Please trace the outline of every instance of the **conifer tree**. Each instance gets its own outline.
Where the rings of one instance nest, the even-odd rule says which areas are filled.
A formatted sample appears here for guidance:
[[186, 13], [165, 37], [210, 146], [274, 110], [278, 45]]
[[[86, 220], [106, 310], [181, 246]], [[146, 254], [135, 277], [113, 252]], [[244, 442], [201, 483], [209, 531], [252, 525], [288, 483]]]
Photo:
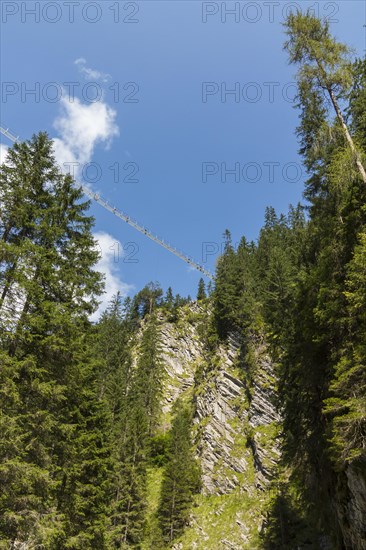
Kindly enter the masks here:
[[200, 482], [200, 476], [198, 466], [193, 456], [191, 436], [190, 432], [191, 428], [192, 413], [188, 405], [179, 400], [175, 405], [175, 413], [171, 430], [171, 439], [167, 463], [162, 481], [161, 498], [158, 513], [159, 522], [164, 540], [169, 544], [182, 533], [187, 522], [194, 494], [199, 490]]
[[159, 412], [159, 407], [163, 375], [163, 369], [161, 345], [159, 343], [159, 334], [157, 317], [153, 314], [148, 320], [147, 325], [143, 333], [140, 348], [135, 381], [136, 391], [143, 401], [147, 417], [147, 428], [149, 436], [153, 436], [156, 428]]
[[[4, 330], [1, 341], [5, 399], [1, 403], [2, 418], [12, 420], [9, 425], [14, 437], [12, 446], [2, 440], [0, 447], [2, 487], [0, 533], [5, 542], [31, 542], [56, 548], [79, 547], [95, 544], [103, 549], [106, 495], [104, 485], [108, 482], [109, 454], [109, 423], [107, 411], [96, 392], [96, 364], [91, 357], [88, 345], [90, 325], [87, 317], [96, 307], [96, 297], [102, 290], [101, 275], [93, 270], [98, 258], [91, 230], [94, 221], [85, 214], [89, 204], [82, 201], [82, 192], [74, 186], [71, 178], [59, 172], [52, 154], [52, 144], [46, 134], [40, 134], [28, 142], [14, 145], [9, 154], [9, 164], [2, 166], [1, 177], [2, 214], [1, 269], [1, 325]], [[9, 317], [9, 306], [12, 301], [16, 306]]]
[[112, 528], [109, 538], [114, 548], [134, 547], [139, 548], [143, 538], [146, 508], [146, 477], [148, 446], [148, 420], [143, 398], [135, 384], [130, 391], [128, 402], [128, 412], [123, 430], [118, 445], [117, 461], [114, 474], [115, 490], [113, 497], [113, 505], [111, 509], [111, 516]]
[[[307, 140], [302, 149], [306, 166], [312, 172], [307, 184], [307, 198], [311, 200], [310, 218], [303, 236], [300, 269], [293, 282], [292, 300], [288, 312], [290, 323], [287, 336], [282, 341], [280, 387], [284, 411], [285, 455], [300, 482], [305, 500], [316, 509], [317, 521], [330, 531], [335, 540], [342, 537], [342, 522], [334, 514], [328, 504], [330, 494], [334, 502], [343, 501], [346, 495], [337, 488], [346, 485], [344, 471], [346, 463], [356, 466], [362, 455], [360, 448], [363, 426], [359, 431], [362, 403], [355, 387], [364, 375], [356, 354], [350, 353], [358, 339], [354, 334], [350, 339], [350, 303], [347, 298], [353, 275], [353, 260], [360, 252], [359, 237], [364, 231], [366, 219], [363, 206], [366, 200], [361, 149], [363, 124], [360, 107], [364, 102], [364, 92], [360, 86], [362, 79], [362, 67], [358, 64], [351, 66], [347, 58], [347, 48], [330, 36], [328, 25], [308, 15], [297, 14], [288, 20], [290, 40], [286, 44], [291, 61], [302, 63], [299, 78], [299, 95], [302, 118], [300, 137]], [[337, 114], [336, 123], [330, 122], [321, 87], [326, 91]], [[338, 100], [348, 100], [348, 126], [343, 125]], [[316, 102], [310, 98], [310, 93], [318, 94]], [[357, 399], [350, 398], [349, 389]], [[351, 75], [358, 75], [353, 83]], [[348, 515], [344, 523], [352, 520]]]
[[213, 291], [213, 284], [211, 280], [208, 282], [207, 289], [207, 296], [210, 297]]
[[138, 292], [134, 299], [134, 308], [135, 314], [139, 317], [144, 317], [149, 314], [151, 315], [155, 309], [157, 307], [161, 305], [163, 291], [158, 283], [149, 282], [142, 290]]
[[[131, 521], [129, 510], [130, 504], [128, 499], [136, 500], [141, 509], [142, 518], [144, 509], [144, 456], [143, 446], [138, 443], [143, 431], [137, 432], [137, 425], [134, 421], [136, 412], [131, 406], [131, 394], [133, 383], [131, 348], [135, 341], [134, 334], [135, 326], [133, 320], [131, 299], [126, 299], [123, 303], [119, 292], [112, 299], [96, 327], [97, 342], [96, 347], [96, 352], [103, 362], [103, 367], [100, 371], [99, 392], [106, 400], [112, 419], [112, 452], [113, 466], [111, 474], [111, 484], [110, 503], [108, 511], [110, 526], [108, 533], [108, 543], [114, 547], [118, 547], [131, 541], [140, 540], [138, 521], [138, 515]], [[133, 521], [137, 524], [134, 528]]]
[[96, 352], [103, 361], [104, 367], [100, 374], [101, 380], [101, 396], [105, 395], [118, 425], [118, 415], [126, 406], [125, 402], [131, 382], [132, 373], [131, 372], [131, 345], [133, 342], [133, 331], [134, 327], [132, 319], [131, 302], [129, 298], [123, 301], [119, 292], [111, 300], [106, 310], [102, 315], [96, 327], [97, 339], [97, 348]]
[[235, 263], [235, 253], [231, 243], [231, 234], [227, 229], [224, 234], [224, 250], [223, 254], [218, 261], [216, 273], [215, 302], [215, 317], [218, 329], [219, 336], [224, 338], [228, 335], [229, 331], [236, 328], [235, 317], [237, 295], [236, 288], [237, 275]]
[[164, 303], [168, 310], [171, 310], [173, 307], [174, 303], [174, 299], [173, 292], [171, 287], [168, 287], [164, 300]]
[[114, 545], [127, 545], [138, 546], [143, 539], [146, 508], [146, 472], [150, 448], [150, 440], [155, 435], [159, 412], [163, 368], [159, 343], [159, 335], [155, 313], [146, 317], [144, 321], [136, 368], [132, 371], [125, 398], [120, 399], [121, 409], [119, 417], [118, 429], [115, 434], [115, 458], [114, 489], [112, 508], [112, 528], [110, 537]]
[[290, 13], [285, 23], [287, 38], [284, 48], [288, 51], [290, 63], [300, 64], [300, 69], [298, 73], [299, 95], [303, 112], [303, 123], [301, 131], [305, 140], [304, 144], [310, 162], [310, 152], [314, 156], [316, 141], [311, 139], [311, 148], [306, 147], [310, 142], [306, 140], [307, 132], [306, 126], [308, 121], [320, 123], [321, 128], [326, 124], [325, 116], [327, 111], [323, 89], [327, 93], [346, 141], [352, 153], [360, 175], [366, 185], [366, 173], [361, 156], [356, 147], [340, 107], [340, 101], [346, 97], [352, 86], [352, 66], [350, 60], [350, 50], [346, 45], [339, 42], [330, 34], [328, 20], [321, 21], [309, 11], [304, 14], [300, 12]]
[[206, 293], [205, 284], [203, 278], [200, 278], [198, 286], [197, 296], [197, 300], [199, 301], [205, 299], [206, 297]]
[[366, 399], [364, 390], [366, 382], [366, 351], [365, 347], [366, 337], [366, 234], [365, 231], [359, 235], [359, 241], [355, 248], [353, 259], [348, 265], [348, 274], [346, 282], [346, 292], [347, 304], [345, 310], [345, 318], [348, 329], [339, 361], [335, 370], [335, 375], [331, 384], [331, 395], [326, 402], [326, 411], [331, 414], [332, 422], [331, 430], [334, 455], [334, 460], [338, 468], [342, 469], [347, 464], [357, 460], [361, 466], [366, 457], [365, 449], [366, 439]]

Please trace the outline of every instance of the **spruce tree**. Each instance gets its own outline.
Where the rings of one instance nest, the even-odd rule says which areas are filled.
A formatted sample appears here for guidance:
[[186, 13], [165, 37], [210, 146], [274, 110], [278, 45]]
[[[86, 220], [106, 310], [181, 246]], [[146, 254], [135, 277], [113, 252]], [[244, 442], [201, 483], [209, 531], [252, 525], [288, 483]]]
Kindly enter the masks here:
[[[130, 545], [138, 547], [143, 539], [146, 509], [146, 473], [149, 459], [151, 438], [155, 436], [160, 412], [161, 389], [163, 368], [156, 314], [147, 315], [141, 327], [142, 331], [141, 340], [138, 346], [138, 356], [137, 363], [131, 374], [124, 397], [120, 397], [120, 411], [115, 419], [119, 418], [115, 435], [115, 444], [114, 489], [111, 508], [112, 524], [110, 538], [115, 546]], [[133, 342], [137, 341], [131, 336]]]
[[366, 336], [366, 233], [365, 231], [359, 235], [359, 241], [355, 248], [353, 259], [348, 265], [345, 291], [347, 302], [344, 314], [347, 326], [347, 335], [343, 342], [340, 358], [336, 366], [335, 374], [330, 387], [331, 395], [326, 401], [326, 410], [332, 419], [331, 430], [331, 440], [333, 448], [333, 457], [337, 468], [342, 469], [347, 464], [354, 462], [361, 466], [366, 457], [365, 449], [366, 437], [366, 399], [364, 390], [366, 382], [366, 351], [365, 346]]
[[163, 375], [162, 351], [159, 342], [159, 333], [157, 316], [154, 313], [147, 321], [142, 337], [139, 349], [139, 355], [137, 363], [136, 377], [134, 382], [136, 387], [136, 391], [142, 400], [147, 417], [148, 435], [153, 436], [157, 427], [159, 412], [159, 407], [162, 387]]
[[199, 301], [204, 299], [206, 298], [206, 294], [205, 285], [203, 278], [200, 278], [198, 286], [197, 296], [197, 300]]
[[[2, 296], [0, 307], [1, 325], [3, 329], [1, 359], [4, 366], [4, 391], [8, 397], [1, 402], [2, 418], [11, 420], [9, 426], [14, 436], [12, 445], [3, 441], [0, 445], [2, 487], [0, 532], [4, 541], [37, 544], [52, 548], [81, 547], [94, 544], [103, 549], [106, 494], [104, 487], [108, 482], [109, 452], [108, 432], [110, 424], [107, 411], [96, 390], [96, 364], [90, 354], [88, 315], [95, 309], [97, 296], [102, 290], [102, 276], [93, 269], [98, 258], [92, 233], [93, 219], [85, 214], [89, 204], [82, 201], [82, 191], [74, 186], [71, 178], [60, 173], [52, 155], [52, 142], [42, 133], [27, 142], [15, 145], [9, 152], [9, 163], [1, 169], [2, 223], [1, 258], [3, 262], [0, 281]], [[11, 303], [15, 304], [14, 311], [8, 310]]]
[[168, 287], [164, 300], [164, 303], [166, 307], [170, 310], [172, 309], [174, 303], [174, 299], [173, 292], [171, 287]]
[[160, 502], [158, 510], [159, 522], [164, 541], [170, 543], [183, 532], [184, 528], [188, 521], [190, 507], [192, 503], [194, 494], [200, 489], [200, 478], [199, 469], [192, 452], [191, 429], [192, 413], [189, 406], [179, 400], [175, 405], [175, 415], [172, 423], [170, 444], [168, 459], [163, 477]]

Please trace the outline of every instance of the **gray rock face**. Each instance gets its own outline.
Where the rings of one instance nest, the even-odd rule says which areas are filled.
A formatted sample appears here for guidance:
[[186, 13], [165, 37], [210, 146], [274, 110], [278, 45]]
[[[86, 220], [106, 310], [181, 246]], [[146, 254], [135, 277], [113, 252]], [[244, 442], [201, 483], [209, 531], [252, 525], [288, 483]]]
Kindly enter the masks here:
[[[168, 429], [169, 425], [170, 415], [173, 403], [183, 394], [194, 387], [194, 376], [197, 365], [201, 359], [203, 354], [203, 347], [201, 342], [197, 333], [197, 327], [189, 322], [184, 315], [182, 321], [177, 327], [175, 324], [164, 321], [161, 317], [160, 336], [159, 340], [166, 375], [163, 381], [163, 395], [162, 399], [163, 427]], [[193, 309], [193, 313], [199, 313], [200, 309], [196, 305]]]
[[[238, 475], [247, 472], [251, 452], [246, 448], [243, 439], [243, 433], [239, 423], [247, 421], [247, 412], [239, 406], [245, 404], [245, 397], [242, 383], [223, 370], [220, 370], [213, 381], [209, 383], [206, 393], [197, 398], [197, 411], [195, 420], [199, 425], [198, 431], [199, 439], [197, 452], [200, 459], [202, 469], [204, 493], [224, 494], [233, 489], [240, 483]], [[242, 453], [235, 452], [238, 447], [242, 447]]]
[[[255, 368], [254, 383], [246, 383], [245, 366], [239, 364], [239, 344], [234, 336], [212, 356], [208, 357], [201, 338], [203, 325], [209, 314], [196, 304], [189, 308], [182, 308], [176, 321], [171, 323], [166, 313], [159, 313], [159, 347], [162, 353], [162, 363], [164, 367], [160, 426], [163, 431], [169, 430], [174, 402], [181, 396], [185, 396], [190, 400], [194, 399], [195, 407], [193, 434], [196, 445], [196, 452], [202, 471], [202, 498], [220, 499], [215, 506], [209, 504], [209, 523], [201, 516], [192, 511], [189, 530], [194, 533], [193, 540], [186, 543], [177, 542], [173, 548], [219, 549], [233, 549], [249, 548], [253, 531], [261, 528], [264, 518], [257, 509], [253, 517], [250, 511], [242, 512], [241, 507], [242, 498], [256, 502], [257, 496], [268, 484], [272, 475], [272, 470], [279, 458], [278, 448], [274, 435], [274, 427], [281, 421], [274, 405], [274, 385], [273, 367], [264, 345], [253, 345]], [[222, 524], [217, 535], [212, 533], [209, 525], [218, 521]], [[222, 523], [221, 515], [227, 517], [232, 527], [228, 530]]]
[[257, 487], [263, 488], [272, 477], [272, 473], [280, 457], [279, 443], [276, 439], [277, 429], [281, 421], [280, 416], [276, 408], [275, 378], [273, 364], [268, 354], [266, 347], [263, 343], [257, 343], [254, 349], [255, 360], [257, 367], [252, 385], [250, 406], [248, 413], [250, 426], [253, 428], [253, 436], [251, 440], [251, 444], [256, 470], [256, 483]]
[[346, 468], [345, 472], [347, 487], [343, 499], [336, 505], [343, 536], [348, 548], [356, 550], [366, 550], [366, 473], [362, 472], [351, 465]]
[[198, 366], [205, 362], [205, 376], [196, 391], [195, 437], [197, 445], [197, 453], [202, 469], [203, 494], [226, 494], [238, 488], [251, 494], [256, 487], [264, 487], [271, 478], [271, 470], [280, 456], [270, 428], [281, 420], [274, 406], [273, 367], [264, 346], [255, 346], [256, 361], [258, 366], [254, 382], [250, 390], [243, 381], [243, 374], [238, 367], [239, 344], [234, 335], [230, 338], [227, 346], [220, 348], [215, 366], [208, 365], [196, 322], [191, 317], [205, 312], [195, 303], [188, 312], [181, 309], [179, 323], [169, 323], [163, 315], [160, 316], [159, 340], [165, 372], [163, 385], [161, 426], [164, 430], [169, 429], [172, 407], [177, 398], [188, 392], [193, 394], [195, 373]]
[[240, 378], [241, 373], [236, 366], [239, 350], [234, 340], [230, 339], [228, 348], [220, 350], [218, 367], [204, 385], [202, 393], [198, 396], [196, 406], [197, 410], [195, 420], [198, 426], [198, 447], [197, 451], [202, 467], [204, 493], [209, 494], [225, 494], [240, 486], [241, 489], [251, 493], [255, 486], [264, 487], [271, 478], [271, 471], [280, 457], [278, 445], [273, 439], [273, 432], [270, 428], [281, 421], [274, 404], [274, 388], [268, 384], [273, 376], [273, 368], [263, 346], [257, 350], [258, 375], [253, 386], [250, 390]]

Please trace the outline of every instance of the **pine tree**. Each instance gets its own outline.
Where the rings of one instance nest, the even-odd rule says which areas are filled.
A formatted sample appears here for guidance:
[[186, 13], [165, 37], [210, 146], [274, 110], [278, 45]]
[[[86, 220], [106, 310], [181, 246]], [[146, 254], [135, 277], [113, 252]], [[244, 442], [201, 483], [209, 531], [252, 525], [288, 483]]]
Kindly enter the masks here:
[[113, 416], [117, 419], [120, 412], [126, 405], [125, 401], [131, 382], [132, 373], [131, 372], [132, 367], [131, 348], [134, 325], [132, 319], [132, 306], [129, 298], [123, 301], [119, 292], [111, 300], [106, 310], [102, 315], [96, 327], [97, 339], [96, 352], [103, 361], [104, 368], [100, 373], [101, 395], [106, 397], [111, 409]]
[[128, 402], [128, 412], [123, 431], [121, 431], [114, 476], [115, 486], [115, 492], [113, 496], [113, 503], [111, 514], [112, 528], [109, 538], [114, 548], [134, 547], [139, 548], [143, 538], [146, 509], [146, 477], [148, 446], [148, 418], [144, 404], [143, 397], [135, 384], [130, 391]]
[[175, 538], [181, 534], [188, 520], [189, 512], [193, 499], [193, 495], [199, 490], [200, 482], [199, 470], [192, 452], [192, 445], [190, 432], [191, 428], [192, 413], [189, 406], [179, 401], [175, 405], [175, 413], [171, 430], [171, 440], [167, 463], [162, 481], [161, 498], [158, 513], [159, 522], [164, 540], [168, 543], [172, 543]]
[[169, 288], [167, 289], [164, 301], [168, 308], [172, 306], [174, 299], [173, 292], [171, 287], [167, 287]]
[[207, 296], [210, 297], [213, 291], [213, 284], [211, 280], [210, 280], [207, 286]]
[[236, 271], [235, 258], [235, 253], [231, 243], [231, 237], [230, 233], [227, 229], [224, 234], [224, 253], [218, 260], [216, 272], [215, 299], [215, 317], [219, 336], [225, 338], [232, 329], [237, 329], [235, 317], [237, 296], [236, 293], [236, 283], [238, 279], [238, 275]]
[[150, 282], [135, 296], [134, 301], [134, 308], [136, 316], [143, 318], [144, 317], [149, 314], [151, 315], [155, 309], [161, 305], [162, 298], [163, 292], [159, 284], [157, 283]]
[[349, 94], [349, 106], [347, 110], [347, 116], [350, 120], [350, 127], [354, 134], [354, 138], [360, 145], [364, 153], [366, 152], [366, 59], [356, 59], [352, 67], [353, 84]]
[[236, 252], [234, 250], [231, 244], [231, 238], [230, 233], [226, 233], [225, 249], [223, 255], [219, 259], [217, 266], [215, 288], [213, 295], [214, 299], [214, 314], [216, 322], [218, 334], [221, 338], [226, 338], [230, 332], [239, 332], [247, 328], [257, 314], [257, 309], [253, 286], [254, 276], [254, 260], [255, 246], [251, 243], [247, 243], [245, 238], [242, 239]]
[[[281, 342], [280, 394], [284, 407], [285, 456], [299, 480], [303, 497], [316, 509], [313, 519], [326, 528], [335, 539], [342, 538], [340, 522], [329, 506], [329, 494], [334, 501], [345, 499], [345, 494], [336, 488], [347, 485], [342, 471], [335, 472], [334, 461], [340, 470], [361, 455], [359, 447], [362, 429], [358, 431], [361, 403], [356, 392], [356, 401], [349, 400], [347, 374], [353, 372], [362, 379], [362, 371], [354, 354], [351, 360], [350, 350], [354, 345], [349, 338], [350, 321], [347, 300], [347, 278], [352, 278], [348, 269], [358, 243], [358, 235], [363, 232], [366, 219], [363, 207], [366, 197], [359, 144], [362, 133], [362, 120], [357, 125], [364, 98], [358, 82], [352, 83], [352, 68], [361, 79], [360, 70], [349, 65], [347, 48], [331, 37], [328, 25], [309, 15], [296, 14], [287, 21], [289, 39], [286, 45], [292, 62], [301, 63], [298, 81], [302, 123], [299, 130], [305, 162], [311, 174], [307, 184], [307, 197], [311, 202], [310, 219], [302, 238], [303, 243], [298, 262], [299, 270], [297, 275], [289, 278], [293, 288], [287, 316], [289, 320], [287, 335]], [[337, 115], [335, 123], [330, 120], [322, 89], [326, 90]], [[351, 98], [347, 111], [349, 125], [345, 126], [338, 102]], [[334, 446], [328, 446], [331, 438]]]
[[347, 464], [357, 460], [361, 465], [365, 457], [366, 433], [366, 401], [364, 389], [366, 382], [366, 350], [365, 345], [366, 335], [366, 234], [364, 231], [359, 237], [359, 241], [355, 248], [353, 259], [348, 265], [348, 276], [346, 282], [346, 291], [347, 305], [345, 309], [348, 333], [343, 343], [343, 347], [340, 359], [336, 366], [335, 375], [331, 385], [331, 395], [326, 402], [326, 411], [331, 414], [332, 422], [331, 431], [333, 448], [335, 453], [334, 457], [337, 467], [342, 469]]
[[115, 546], [126, 545], [138, 546], [141, 542], [143, 537], [146, 509], [146, 472], [150, 451], [150, 442], [152, 437], [156, 435], [156, 430], [160, 407], [161, 388], [163, 368], [159, 343], [159, 335], [155, 313], [145, 318], [136, 367], [132, 373], [124, 397], [120, 397], [120, 409], [115, 436], [114, 492], [112, 498], [111, 514], [112, 524], [110, 539]]
[[142, 399], [147, 416], [148, 436], [153, 436], [156, 429], [158, 419], [160, 398], [162, 386], [163, 373], [162, 352], [159, 342], [158, 320], [154, 314], [148, 320], [147, 325], [144, 330], [139, 350], [139, 355], [137, 367], [137, 373], [135, 381], [136, 390]]
[[206, 298], [206, 294], [205, 285], [203, 278], [200, 278], [198, 286], [197, 297], [197, 299], [198, 301], [203, 300]]
[[[298, 73], [299, 87], [303, 110], [303, 135], [306, 136], [306, 122], [314, 111], [317, 115], [312, 117], [312, 122], [325, 122], [324, 117], [327, 110], [323, 90], [327, 92], [331, 104], [334, 110], [341, 129], [348, 145], [353, 154], [356, 165], [362, 180], [366, 185], [366, 172], [359, 152], [356, 147], [340, 107], [340, 101], [346, 97], [352, 87], [352, 67], [350, 61], [350, 52], [349, 48], [332, 37], [329, 30], [329, 24], [327, 20], [321, 21], [308, 10], [306, 14], [300, 12], [290, 13], [285, 23], [287, 38], [284, 48], [288, 51], [290, 63], [300, 64], [301, 68]], [[316, 145], [313, 140], [312, 145]]]
[[[108, 413], [96, 392], [96, 366], [88, 350], [89, 314], [96, 307], [96, 297], [102, 290], [101, 275], [94, 270], [98, 257], [91, 231], [93, 219], [85, 215], [89, 203], [81, 202], [82, 192], [73, 185], [72, 179], [59, 173], [52, 154], [52, 144], [45, 134], [38, 134], [31, 141], [15, 145], [9, 152], [10, 164], [2, 167], [1, 180], [2, 210], [2, 226], [1, 257], [5, 262], [1, 274], [1, 324], [3, 328], [1, 360], [4, 366], [4, 391], [9, 397], [1, 402], [3, 419], [13, 419], [9, 425], [14, 437], [14, 445], [2, 442], [0, 446], [2, 487], [1, 507], [3, 511], [0, 529], [2, 538], [7, 541], [29, 542], [64, 548], [71, 543], [75, 548], [92, 543], [103, 548], [106, 494], [103, 488], [108, 479], [109, 451], [108, 433], [109, 427]], [[15, 302], [15, 309], [9, 313], [10, 302]]]

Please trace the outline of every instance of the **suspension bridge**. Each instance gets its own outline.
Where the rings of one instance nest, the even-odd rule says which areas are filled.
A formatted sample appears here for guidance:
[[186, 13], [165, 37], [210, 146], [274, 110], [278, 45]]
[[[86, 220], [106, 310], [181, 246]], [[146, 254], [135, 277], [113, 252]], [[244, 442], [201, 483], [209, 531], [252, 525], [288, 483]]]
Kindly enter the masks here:
[[[189, 256], [176, 248], [163, 239], [154, 234], [148, 229], [114, 206], [110, 204], [98, 193], [94, 192], [80, 182], [76, 182], [80, 186], [84, 194], [90, 199], [96, 202], [105, 209], [120, 219], [127, 223], [142, 234], [160, 246], [164, 248], [204, 275], [209, 279], [214, 280], [213, 274], [204, 267]], [[7, 137], [10, 141], [15, 142], [19, 141], [19, 136], [14, 136], [9, 130], [9, 128], [6, 129], [0, 126], [0, 133]]]

